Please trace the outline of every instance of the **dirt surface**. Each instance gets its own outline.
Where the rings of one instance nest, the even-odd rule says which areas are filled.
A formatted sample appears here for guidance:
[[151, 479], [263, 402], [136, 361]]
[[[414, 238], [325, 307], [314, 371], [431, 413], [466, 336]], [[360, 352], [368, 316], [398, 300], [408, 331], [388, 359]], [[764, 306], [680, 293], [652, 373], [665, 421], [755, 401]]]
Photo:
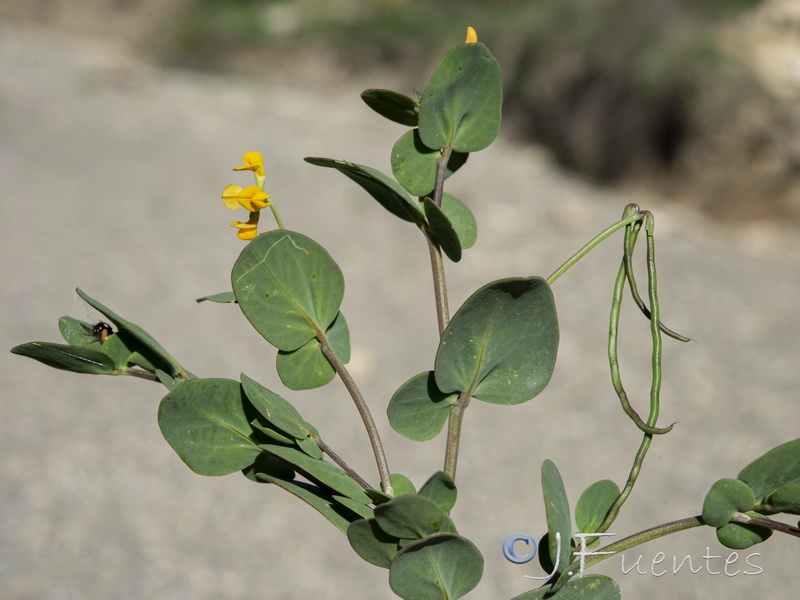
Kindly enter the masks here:
[[[430, 368], [437, 343], [426, 250], [422, 237], [335, 172], [310, 167], [301, 158], [311, 154], [370, 164], [388, 172], [389, 148], [402, 131], [374, 115], [357, 98], [365, 87], [410, 88], [421, 81], [396, 81], [391, 73], [359, 81], [338, 79], [332, 72], [278, 72], [257, 81], [165, 72], [142, 65], [109, 42], [63, 37], [46, 30], [0, 29], [0, 196], [3, 323], [1, 348], [32, 340], [58, 341], [57, 320], [63, 313], [93, 321], [92, 316], [71, 290], [77, 286], [154, 334], [183, 364], [199, 375], [237, 378], [242, 370], [295, 402], [329, 444], [371, 480], [376, 478], [359, 418], [338, 382], [308, 395], [286, 392], [273, 372], [274, 351], [250, 329], [235, 307], [194, 303], [196, 297], [229, 289], [229, 270], [242, 245], [227, 225], [234, 218], [218, 199], [221, 188], [247, 179], [231, 171], [245, 150], [261, 150], [267, 159], [268, 189], [289, 227], [307, 233], [330, 250], [348, 281], [344, 306], [354, 343], [351, 367], [383, 431], [391, 468], [420, 484], [441, 464], [443, 439], [417, 445], [393, 433], [382, 416], [393, 390], [414, 374]], [[252, 484], [241, 477], [202, 478], [186, 469], [157, 430], [156, 410], [164, 389], [147, 382], [52, 371], [26, 358], [0, 353], [0, 581], [5, 599], [301, 599], [322, 594], [326, 598], [391, 598], [385, 571], [367, 566], [349, 548], [340, 533], [304, 505], [274, 488]], [[481, 227], [476, 248], [459, 265], [448, 265], [452, 308], [494, 278], [549, 273], [574, 251], [621, 215], [623, 206], [633, 200], [655, 211], [662, 307], [666, 323], [698, 341], [690, 344], [666, 343], [662, 422], [679, 421], [673, 432], [656, 440], [634, 493], [614, 529], [620, 535], [698, 513], [708, 487], [718, 478], [735, 476], [745, 463], [798, 433], [797, 358], [800, 356], [800, 242], [797, 231], [756, 223], [725, 227], [647, 198], [608, 194], [557, 173], [540, 152], [502, 140], [472, 158], [449, 189], [472, 206]], [[458, 503], [454, 513], [461, 532], [476, 543], [486, 558], [485, 577], [474, 598], [509, 598], [532, 587], [522, 575], [542, 575], [538, 566], [508, 564], [499, 550], [504, 536], [520, 530], [538, 537], [545, 531], [539, 476], [540, 463], [548, 457], [560, 467], [573, 506], [582, 489], [601, 477], [623, 483], [640, 437], [622, 413], [607, 378], [604, 337], [613, 282], [619, 259], [619, 239], [601, 249], [554, 284], [563, 329], [559, 361], [551, 386], [539, 397], [520, 407], [471, 405], [465, 420]], [[706, 554], [728, 557], [711, 530], [698, 529], [651, 543], [625, 557], [629, 570], [640, 553], [640, 571], [621, 574], [621, 559], [612, 558], [596, 571], [615, 577], [627, 598], [790, 597], [796, 581], [797, 540], [781, 536], [742, 554], [726, 574], [723, 559], [704, 560]], [[624, 318], [623, 371], [633, 402], [644, 410], [648, 385], [648, 322], [631, 311]], [[671, 574], [672, 555], [704, 568]], [[663, 551], [663, 577], [652, 575], [654, 556]]]

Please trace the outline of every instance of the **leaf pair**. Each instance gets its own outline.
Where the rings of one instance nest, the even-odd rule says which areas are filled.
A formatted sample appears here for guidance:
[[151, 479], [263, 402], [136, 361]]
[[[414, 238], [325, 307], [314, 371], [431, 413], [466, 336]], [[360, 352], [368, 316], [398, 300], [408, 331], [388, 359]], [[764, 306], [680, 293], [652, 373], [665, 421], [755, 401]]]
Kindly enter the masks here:
[[387, 411], [390, 423], [395, 430], [413, 440], [421, 441], [433, 438], [440, 432], [447, 418], [449, 408], [459, 395], [466, 394], [489, 403], [502, 404], [518, 404], [533, 398], [546, 387], [554, 371], [559, 338], [558, 322], [552, 291], [545, 281], [539, 277], [502, 279], [483, 286], [468, 299], [451, 320], [442, 337], [437, 352], [433, 371], [420, 374], [407, 381], [393, 396]]
[[126, 369], [137, 367], [156, 374], [164, 385], [171, 389], [187, 375], [175, 359], [148, 333], [136, 324], [126, 320], [77, 288], [78, 295], [92, 307], [102, 314], [116, 327], [116, 331], [101, 342], [91, 334], [93, 325], [66, 316], [59, 319], [59, 329], [67, 344], [58, 344], [46, 342], [32, 342], [13, 347], [12, 353], [27, 356], [55, 368], [81, 373], [115, 375], [126, 374]]
[[321, 344], [328, 343], [343, 363], [350, 359], [349, 331], [344, 317], [339, 311], [344, 292], [344, 281], [341, 270], [325, 249], [305, 235], [285, 230], [275, 230], [260, 235], [250, 242], [241, 253], [232, 270], [233, 293], [243, 313], [257, 331], [280, 351], [277, 360], [277, 369], [283, 383], [291, 389], [298, 390], [319, 387], [329, 382], [335, 375], [334, 369], [324, 354]]
[[[158, 422], [165, 439], [189, 468], [200, 475], [219, 476], [242, 470], [249, 478], [276, 484], [307, 502], [344, 532], [353, 520], [371, 516], [370, 497], [358, 483], [338, 467], [323, 460], [323, 455], [316, 442], [318, 435], [315, 428], [306, 422], [293, 406], [278, 395], [243, 374], [241, 383], [226, 379], [197, 379], [184, 382], [163, 399], [159, 408]], [[310, 483], [294, 481], [295, 473], [303, 475]]]
[[704, 501], [702, 517], [706, 524], [717, 528], [717, 537], [724, 546], [736, 549], [744, 549], [766, 540], [772, 533], [771, 529], [734, 521], [735, 517], [743, 513], [752, 517], [765, 518], [769, 514], [780, 512], [791, 514], [800, 514], [800, 439], [780, 445], [769, 451], [743, 469], [736, 479], [722, 479], [713, 484]]
[[456, 502], [456, 489], [453, 480], [442, 472], [437, 472], [423, 486], [418, 493], [403, 494], [377, 506], [374, 511], [374, 517], [353, 522], [347, 530], [348, 539], [355, 552], [369, 563], [389, 570], [389, 580], [392, 590], [402, 598], [420, 600], [456, 599], [466, 594], [476, 586], [483, 573], [483, 557], [470, 541], [456, 533], [455, 526], [447, 514]]

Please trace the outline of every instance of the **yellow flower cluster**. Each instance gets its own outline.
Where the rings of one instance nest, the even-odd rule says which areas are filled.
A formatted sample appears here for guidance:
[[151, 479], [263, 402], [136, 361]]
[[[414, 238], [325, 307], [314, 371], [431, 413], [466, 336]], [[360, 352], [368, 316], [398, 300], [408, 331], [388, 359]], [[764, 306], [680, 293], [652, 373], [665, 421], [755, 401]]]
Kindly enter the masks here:
[[234, 167], [234, 171], [248, 170], [253, 171], [257, 184], [242, 188], [234, 183], [225, 187], [222, 193], [222, 200], [227, 207], [234, 210], [242, 206], [250, 212], [250, 216], [247, 222], [234, 221], [230, 225], [238, 230], [237, 235], [241, 240], [251, 240], [256, 237], [260, 210], [271, 205], [270, 197], [263, 189], [265, 179], [263, 167], [263, 158], [260, 152], [248, 152], [243, 155], [243, 165]]

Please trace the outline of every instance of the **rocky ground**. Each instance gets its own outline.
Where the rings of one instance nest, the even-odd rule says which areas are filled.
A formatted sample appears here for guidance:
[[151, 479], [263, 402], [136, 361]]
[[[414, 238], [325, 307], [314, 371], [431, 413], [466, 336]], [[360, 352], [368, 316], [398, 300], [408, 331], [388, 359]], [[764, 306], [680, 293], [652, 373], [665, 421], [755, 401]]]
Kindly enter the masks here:
[[[401, 130], [372, 114], [357, 97], [366, 86], [409, 89], [416, 83], [386, 72], [349, 80], [316, 66], [274, 72], [261, 79], [211, 77], [151, 69], [109, 41], [61, 36], [49, 30], [0, 29], [0, 192], [3, 325], [0, 336], [4, 349], [28, 340], [58, 340], [56, 319], [63, 314], [95, 320], [71, 290], [77, 286], [150, 331], [189, 368], [200, 375], [238, 378], [242, 370], [283, 394], [273, 369], [274, 351], [247, 326], [235, 307], [194, 303], [198, 296], [228, 289], [229, 268], [242, 246], [227, 224], [234, 219], [218, 198], [224, 185], [244, 179], [230, 171], [245, 150], [261, 150], [267, 158], [268, 189], [289, 226], [326, 245], [343, 270], [348, 284], [344, 306], [353, 339], [352, 372], [361, 385], [384, 435], [391, 468], [421, 484], [441, 463], [443, 439], [417, 445], [391, 432], [382, 415], [390, 395], [405, 379], [431, 366], [436, 340], [426, 249], [420, 235], [394, 218], [341, 176], [303, 163], [306, 154], [344, 158], [388, 170], [389, 149]], [[163, 440], [154, 419], [162, 390], [144, 381], [65, 374], [8, 353], [0, 355], [0, 577], [4, 598], [46, 600], [101, 598], [213, 599], [391, 597], [384, 571], [363, 564], [332, 525], [283, 492], [233, 476], [210, 479], [191, 474]], [[448, 270], [453, 308], [480, 285], [496, 277], [549, 273], [572, 252], [619, 216], [626, 202], [636, 201], [655, 212], [664, 321], [698, 342], [666, 345], [663, 422], [679, 421], [672, 433], [656, 441], [634, 494], [615, 528], [620, 535], [699, 512], [706, 490], [717, 478], [730, 477], [763, 451], [797, 436], [800, 336], [799, 231], [764, 221], [726, 227], [672, 204], [641, 196], [598, 190], [557, 172], [541, 152], [500, 139], [453, 178], [451, 190], [472, 206], [480, 225], [479, 244]], [[561, 358], [550, 389], [526, 405], [505, 408], [473, 402], [466, 419], [459, 475], [460, 499], [453, 518], [486, 556], [485, 578], [473, 597], [507, 598], [527, 590], [539, 567], [510, 565], [500, 553], [505, 535], [522, 530], [538, 536], [545, 530], [538, 470], [545, 457], [559, 465], [573, 503], [584, 488], [601, 477], [623, 482], [640, 436], [623, 416], [608, 382], [604, 345], [609, 299], [619, 257], [618, 240], [590, 257], [554, 285], [562, 323]], [[615, 577], [628, 598], [788, 597], [796, 578], [797, 540], [781, 536], [754, 550], [761, 575], [744, 575], [746, 550], [728, 572], [652, 576], [649, 563], [659, 552], [700, 563], [704, 554], [728, 556], [710, 530], [698, 529], [645, 545], [625, 560], [627, 569], [641, 552], [644, 575], [620, 573], [621, 561], [611, 558], [599, 571]], [[375, 473], [357, 416], [341, 387], [336, 382], [312, 394], [285, 393], [361, 473]], [[642, 407], [647, 386], [648, 340], [645, 320], [630, 312], [625, 320], [623, 374], [636, 404]]]

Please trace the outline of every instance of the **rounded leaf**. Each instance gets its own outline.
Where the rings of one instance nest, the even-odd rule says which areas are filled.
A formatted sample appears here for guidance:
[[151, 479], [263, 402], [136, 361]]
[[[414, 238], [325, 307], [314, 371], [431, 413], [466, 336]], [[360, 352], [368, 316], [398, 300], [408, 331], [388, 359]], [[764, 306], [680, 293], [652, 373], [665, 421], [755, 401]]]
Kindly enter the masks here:
[[194, 379], [180, 384], [161, 401], [158, 413], [158, 422], [165, 439], [189, 468], [200, 475], [219, 476], [242, 470], [252, 464], [261, 451], [251, 438], [254, 432], [245, 408], [249, 405], [238, 381], [224, 379]]
[[[283, 384], [291, 390], [302, 390], [318, 388], [327, 384], [335, 377], [335, 370], [322, 351], [318, 339], [314, 338], [296, 350], [290, 351], [279, 351], [276, 360], [276, 368]], [[334, 351], [345, 364], [350, 361], [350, 346], [349, 331], [344, 315], [340, 312], [326, 332], [326, 336]]]
[[415, 196], [424, 196], [430, 193], [435, 188], [438, 162], [441, 153], [440, 149], [430, 149], [422, 143], [417, 129], [411, 129], [401, 136], [392, 148], [391, 157], [392, 172], [397, 181], [411, 194]]
[[769, 538], [772, 534], [772, 529], [745, 524], [733, 523], [727, 523], [717, 528], [716, 533], [718, 541], [725, 546], [732, 549], [739, 550], [746, 549]]
[[550, 380], [555, 366], [559, 337], [557, 315], [552, 293], [545, 280], [539, 277], [503, 279], [486, 285], [473, 294], [456, 313], [442, 337], [435, 360], [435, 380], [438, 388], [446, 393], [468, 393], [483, 401], [500, 404], [518, 404], [531, 399], [543, 390]]
[[432, 199], [425, 197], [422, 202], [425, 214], [428, 224], [428, 229], [436, 242], [452, 262], [458, 262], [461, 260], [462, 250], [460, 239], [453, 225], [442, 209], [435, 204]]
[[391, 564], [389, 576], [390, 587], [397, 595], [406, 600], [453, 600], [464, 596], [477, 586], [482, 576], [484, 564], [483, 557], [474, 544], [467, 539], [452, 533], [439, 533], [406, 545], [395, 557]]
[[233, 289], [242, 312], [257, 331], [278, 349], [286, 351], [296, 350], [320, 333], [326, 331], [338, 314], [344, 291], [344, 282], [341, 270], [324, 248], [306, 236], [288, 230], [274, 230], [258, 236], [245, 247], [234, 265], [232, 272]]
[[618, 485], [610, 480], [602, 480], [594, 483], [587, 488], [580, 497], [575, 507], [575, 520], [578, 532], [583, 533], [594, 533], [603, 521], [612, 505], [620, 493]]
[[572, 538], [571, 523], [569, 505], [562, 479], [556, 465], [548, 459], [542, 463], [541, 474], [544, 502], [548, 527], [548, 541], [549, 553], [553, 560], [558, 556], [558, 561], [555, 565], [557, 572], [561, 572], [567, 567], [570, 557], [569, 545]]
[[388, 534], [401, 539], [421, 539], [434, 533], [448, 530], [447, 518], [441, 507], [433, 499], [415, 494], [404, 494], [377, 506], [374, 510], [374, 514], [380, 528]]
[[781, 487], [768, 498], [767, 503], [774, 507], [778, 511], [790, 514], [800, 514], [800, 483], [790, 483]]
[[457, 235], [461, 248], [466, 249], [471, 248], [476, 243], [477, 237], [477, 222], [471, 210], [458, 198], [444, 191], [442, 198], [442, 202], [441, 209], [451, 224]]
[[705, 498], [702, 513], [703, 521], [708, 525], [715, 527], [720, 527], [728, 523], [737, 512], [745, 512], [752, 509], [755, 504], [755, 498], [752, 490], [747, 484], [737, 479], [721, 479], [714, 483]]
[[437, 436], [443, 428], [449, 414], [450, 407], [457, 396], [452, 394], [443, 394], [436, 386], [434, 375], [429, 371], [415, 376], [402, 385], [393, 396], [387, 408], [387, 414], [391, 427], [400, 434], [412, 440], [419, 441], [429, 440]]
[[457, 490], [454, 480], [448, 475], [441, 471], [436, 471], [419, 490], [419, 495], [427, 497], [435, 501], [447, 515], [454, 506], [457, 498]]
[[502, 89], [498, 63], [483, 43], [461, 45], [448, 52], [438, 66], [422, 96], [418, 121], [421, 139], [425, 146], [436, 149], [450, 147], [457, 152], [471, 152], [480, 150], [492, 143], [499, 131], [501, 119]]
[[399, 539], [385, 533], [378, 525], [376, 519], [370, 518], [355, 521], [351, 523], [347, 530], [348, 541], [356, 553], [367, 562], [376, 566], [388, 569], [392, 560], [399, 550]]

